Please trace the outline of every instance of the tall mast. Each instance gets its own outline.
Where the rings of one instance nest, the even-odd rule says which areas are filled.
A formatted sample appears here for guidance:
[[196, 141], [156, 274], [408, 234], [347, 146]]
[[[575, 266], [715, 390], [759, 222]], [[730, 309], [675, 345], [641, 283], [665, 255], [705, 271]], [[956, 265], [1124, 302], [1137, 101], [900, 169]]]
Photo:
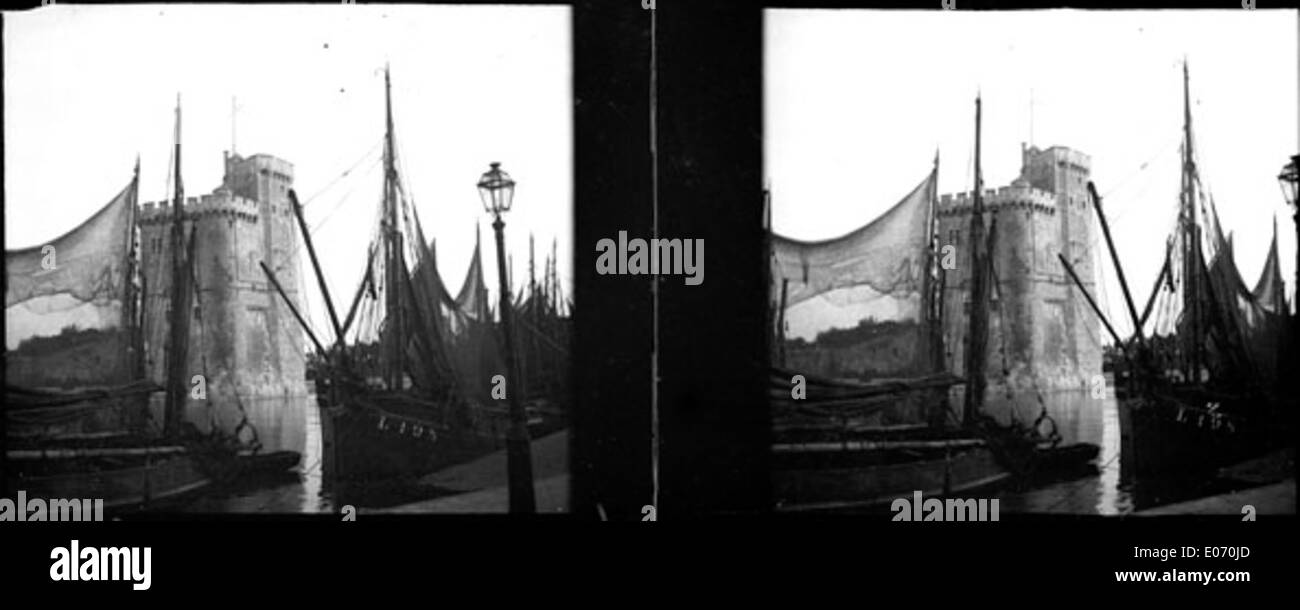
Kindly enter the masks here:
[[134, 381], [144, 377], [142, 341], [142, 335], [140, 326], [142, 305], [141, 287], [136, 284], [137, 279], [144, 277], [140, 273], [140, 251], [137, 245], [138, 219], [138, 197], [140, 166], [140, 159], [137, 154], [132, 183], [130, 187], [129, 210], [129, 219], [126, 241], [127, 251], [122, 313], [122, 326], [127, 342], [126, 377]]
[[173, 169], [174, 197], [172, 212], [173, 217], [171, 237], [172, 271], [170, 294], [170, 335], [167, 357], [168, 366], [166, 399], [164, 414], [164, 434], [169, 437], [177, 436], [184, 411], [186, 400], [188, 353], [191, 300], [189, 264], [184, 222], [184, 194], [181, 173], [181, 116], [180, 97], [178, 93], [174, 138], [174, 165]]
[[986, 384], [985, 373], [986, 362], [987, 318], [985, 311], [988, 298], [985, 277], [987, 266], [982, 248], [985, 244], [984, 233], [982, 191], [982, 176], [980, 166], [980, 151], [981, 99], [977, 95], [976, 104], [975, 154], [975, 183], [970, 231], [971, 264], [970, 271], [971, 284], [968, 341], [965, 371], [967, 377], [963, 416], [963, 423], [970, 424], [982, 406]]
[[1183, 255], [1183, 315], [1190, 321], [1185, 338], [1185, 352], [1188, 358], [1186, 375], [1189, 380], [1198, 380], [1201, 363], [1200, 258], [1199, 233], [1196, 217], [1196, 187], [1193, 143], [1191, 131], [1191, 122], [1188, 65], [1184, 60], [1184, 130], [1181, 205]]
[[939, 263], [937, 255], [937, 176], [939, 165], [939, 152], [937, 148], [929, 187], [928, 200], [926, 246], [926, 254], [922, 284], [922, 294], [924, 317], [924, 342], [923, 357], [920, 365], [930, 372], [938, 372], [943, 370], [942, 351], [942, 328], [941, 324], [943, 295], [938, 289], [938, 275]]
[[389, 356], [388, 384], [391, 389], [399, 389], [403, 386], [404, 362], [404, 342], [406, 335], [399, 297], [401, 290], [401, 252], [400, 237], [397, 227], [397, 214], [394, 188], [396, 173], [394, 160], [393, 125], [391, 102], [391, 85], [388, 65], [385, 70], [386, 121], [384, 163], [385, 169], [383, 200], [385, 241], [386, 254], [385, 259], [385, 292], [387, 333]]

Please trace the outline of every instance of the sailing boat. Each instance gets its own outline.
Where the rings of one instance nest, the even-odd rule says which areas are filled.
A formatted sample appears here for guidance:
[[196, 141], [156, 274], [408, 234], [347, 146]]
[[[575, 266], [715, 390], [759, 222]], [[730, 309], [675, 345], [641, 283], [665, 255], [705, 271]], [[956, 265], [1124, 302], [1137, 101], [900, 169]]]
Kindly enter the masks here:
[[[340, 322], [324, 281], [296, 194], [290, 190], [290, 199], [328, 309], [335, 340], [328, 345], [321, 342], [295, 310], [324, 365], [317, 378], [317, 397], [322, 409], [327, 469], [338, 483], [348, 487], [410, 482], [443, 466], [462, 462], [501, 448], [507, 423], [487, 409], [492, 376], [500, 371], [497, 342], [485, 329], [489, 312], [477, 252], [471, 268], [472, 283], [461, 299], [453, 299], [439, 276], [431, 242], [425, 238], [417, 212], [402, 181], [393, 125], [390, 76], [385, 68], [386, 118], [383, 153], [384, 179], [376, 229], [368, 249], [365, 273], [356, 289], [345, 319]], [[263, 264], [264, 271], [280, 291], [273, 272]]]
[[[551, 256], [545, 261], [542, 280], [538, 282], [534, 272], [532, 240], [530, 235], [529, 281], [526, 291], [521, 289], [519, 300], [512, 308], [514, 327], [517, 331], [515, 350], [523, 383], [521, 394], [526, 412], [530, 436], [536, 438], [551, 433], [567, 425], [567, 406], [572, 401], [568, 370], [572, 315], [568, 315], [559, 290], [554, 243]], [[481, 331], [492, 332], [486, 325], [481, 325]], [[466, 288], [471, 285], [467, 277]], [[467, 289], [462, 289], [462, 297]]]
[[[185, 420], [184, 408], [190, 391], [190, 326], [195, 307], [195, 230], [188, 229], [181, 173], [181, 108], [177, 101], [171, 181], [174, 186], [169, 249], [171, 276], [164, 294], [169, 310], [149, 310], [141, 259], [138, 195], [139, 161], [130, 184], [86, 222], [44, 246], [6, 252], [6, 425], [5, 488], [47, 498], [99, 498], [107, 508], [147, 508], [250, 473], [285, 471], [298, 464], [300, 454], [289, 451], [265, 453], [218, 429], [204, 435]], [[160, 385], [146, 375], [144, 327], [167, 315], [165, 385]], [[157, 392], [164, 392], [161, 427], [154, 421], [149, 400]]]
[[[870, 224], [836, 239], [806, 243], [779, 236], [769, 230], [769, 248], [774, 278], [782, 278], [774, 338], [778, 347], [770, 384], [774, 429], [774, 490], [778, 510], [871, 510], [919, 490], [926, 495], [941, 496], [971, 491], [1018, 477], [1031, 478], [1049, 470], [1069, 469], [1094, 460], [1100, 448], [1086, 443], [1057, 448], [1055, 439], [1040, 438], [1034, 428], [1000, 426], [982, 412], [985, 384], [989, 289], [996, 224], [990, 221], [987, 239], [979, 165], [980, 100], [976, 101], [976, 181], [969, 233], [971, 243], [969, 330], [964, 379], [949, 373], [943, 359], [942, 298], [946, 277], [938, 264], [935, 208], [938, 158], [930, 175], [905, 198]], [[878, 373], [868, 380], [819, 377], [787, 367], [786, 359], [796, 350], [804, 364], [817, 362], [816, 347], [785, 338], [786, 312], [794, 305], [837, 290], [857, 291], [860, 300], [873, 304], [871, 316], [846, 334], [864, 338], [868, 347], [856, 352], [864, 367]], [[959, 418], [948, 405], [949, 388], [965, 383], [965, 403]]]
[[1201, 181], [1197, 168], [1191, 119], [1188, 68], [1184, 63], [1184, 114], [1181, 185], [1177, 222], [1165, 244], [1166, 258], [1141, 316], [1128, 306], [1136, 330], [1130, 339], [1116, 342], [1123, 349], [1124, 361], [1117, 371], [1121, 429], [1126, 451], [1125, 470], [1140, 479], [1177, 472], [1197, 473], [1262, 454], [1287, 434], [1281, 395], [1278, 390], [1280, 337], [1288, 309], [1281, 296], [1275, 230], [1273, 247], [1261, 278], [1253, 291], [1246, 287], [1233, 260], [1231, 240], [1223, 234], [1214, 203]]
[[[221, 456], [218, 447], [203, 446], [181, 434], [180, 408], [188, 392], [184, 358], [173, 357], [187, 351], [193, 239], [185, 240], [180, 164], [180, 106], [176, 111], [175, 172], [175, 223], [173, 227], [172, 331], [168, 352], [173, 358], [165, 389], [145, 378], [142, 326], [147, 315], [141, 274], [137, 214], [139, 161], [130, 184], [89, 220], [47, 245], [6, 253], [6, 315], [9, 328], [25, 335], [6, 351], [6, 488], [49, 498], [102, 498], [106, 507], [142, 506], [193, 492], [211, 484], [216, 475], [212, 467]], [[161, 435], [149, 429], [149, 395], [166, 390], [165, 419]], [[40, 335], [63, 324], [58, 335]]]

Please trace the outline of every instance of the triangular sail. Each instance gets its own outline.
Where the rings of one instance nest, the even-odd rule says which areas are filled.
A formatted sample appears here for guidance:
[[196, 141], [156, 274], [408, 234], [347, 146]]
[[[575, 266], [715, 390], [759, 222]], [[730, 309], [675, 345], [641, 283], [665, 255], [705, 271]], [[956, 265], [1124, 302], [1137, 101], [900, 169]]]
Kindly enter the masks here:
[[1257, 303], [1266, 311], [1273, 314], [1284, 315], [1290, 312], [1285, 299], [1285, 287], [1281, 274], [1278, 251], [1276, 218], [1273, 227], [1273, 236], [1269, 252], [1266, 258], [1265, 265], [1252, 291], [1252, 295]]
[[475, 249], [468, 269], [460, 290], [455, 299], [456, 307], [462, 312], [473, 319], [481, 322], [487, 320], [488, 303], [487, 290], [482, 268], [481, 257], [481, 247], [479, 242], [476, 238]]

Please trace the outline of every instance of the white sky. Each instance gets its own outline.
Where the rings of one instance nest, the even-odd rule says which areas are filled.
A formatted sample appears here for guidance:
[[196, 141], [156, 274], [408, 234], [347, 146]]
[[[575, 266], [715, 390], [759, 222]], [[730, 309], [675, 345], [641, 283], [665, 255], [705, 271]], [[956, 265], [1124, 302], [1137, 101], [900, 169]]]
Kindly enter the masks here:
[[[1291, 292], [1295, 265], [1295, 228], [1275, 177], [1292, 154], [1300, 152], [1296, 11], [1261, 10], [1249, 11], [1020, 11], [1015, 13], [912, 11], [773, 10], [765, 12], [765, 173], [773, 192], [773, 224], [776, 232], [799, 239], [833, 238], [868, 222], [906, 195], [930, 170], [936, 148], [940, 151], [940, 193], [970, 190], [973, 178], [974, 99], [978, 90], [983, 97], [982, 166], [987, 188], [1008, 185], [1019, 173], [1021, 143], [1067, 146], [1087, 153], [1139, 309], [1163, 260], [1163, 239], [1176, 211], [1180, 182], [1179, 147], [1183, 118], [1182, 58], [1189, 61], [1194, 134], [1204, 182], [1214, 196], [1225, 231], [1235, 231], [1236, 261], [1250, 288], [1259, 276], [1270, 242], [1273, 218], [1277, 216], [1282, 271]], [[1113, 270], [1101, 244], [1107, 288], [1103, 294], [1117, 328], [1130, 328]], [[1033, 102], [1033, 138], [1030, 134], [1031, 89]]]
[[[183, 179], [188, 197], [205, 194], [221, 184], [223, 150], [231, 149], [231, 96], [237, 97], [237, 152], [273, 154], [294, 164], [296, 189], [302, 200], [336, 305], [344, 310], [365, 264], [365, 250], [381, 194], [382, 171], [370, 160], [344, 179], [338, 177], [368, 153], [377, 161], [384, 130], [383, 65], [391, 64], [395, 121], [400, 156], [428, 238], [436, 238], [439, 269], [453, 294], [460, 286], [473, 251], [475, 222], [481, 223], [485, 277], [495, 300], [497, 281], [493, 234], [474, 185], [491, 161], [500, 161], [517, 182], [514, 210], [506, 216], [507, 251], [513, 256], [515, 285], [526, 282], [529, 231], [537, 236], [539, 276], [553, 239], [558, 239], [559, 272], [565, 294], [571, 296], [572, 187], [571, 18], [567, 7], [324, 6], [61, 6], [4, 14], [5, 248], [10, 249], [40, 244], [78, 226], [129, 182], [137, 153], [141, 158], [141, 201], [165, 198], [176, 95], [181, 93], [183, 118]], [[301, 255], [309, 309], [318, 332], [329, 327], [305, 251]]]

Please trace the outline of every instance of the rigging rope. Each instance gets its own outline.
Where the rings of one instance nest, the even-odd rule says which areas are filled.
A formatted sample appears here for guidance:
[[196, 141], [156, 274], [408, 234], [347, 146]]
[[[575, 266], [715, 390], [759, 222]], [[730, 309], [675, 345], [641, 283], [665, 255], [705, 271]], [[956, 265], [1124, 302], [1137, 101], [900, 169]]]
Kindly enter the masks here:
[[[318, 230], [348, 201], [352, 194], [358, 188], [356, 183], [346, 191], [334, 206], [319, 220], [315, 226], [309, 227], [308, 232], [310, 235], [315, 236]], [[294, 251], [293, 256], [287, 257], [272, 270], [279, 272], [286, 267], [290, 261], [299, 257], [306, 245], [306, 239], [299, 239]], [[380, 160], [376, 160], [365, 170], [364, 174], [368, 175], [378, 164]], [[307, 204], [303, 203], [304, 209]]]
[[1169, 143], [1160, 148], [1139, 165], [1136, 169], [1132, 170], [1119, 181], [1112, 186], [1106, 193], [1102, 194], [1102, 198], [1109, 198], [1111, 194], [1118, 190], [1134, 176], [1145, 170], [1150, 166], [1152, 162], [1168, 154], [1171, 149], [1177, 148], [1181, 141], [1181, 135], [1170, 139]]
[[304, 208], [319, 196], [332, 187], [344, 178], [350, 175], [350, 173], [372, 155], [373, 155], [383, 142], [380, 138], [371, 148], [340, 174], [327, 184], [305, 199], [301, 201]]

